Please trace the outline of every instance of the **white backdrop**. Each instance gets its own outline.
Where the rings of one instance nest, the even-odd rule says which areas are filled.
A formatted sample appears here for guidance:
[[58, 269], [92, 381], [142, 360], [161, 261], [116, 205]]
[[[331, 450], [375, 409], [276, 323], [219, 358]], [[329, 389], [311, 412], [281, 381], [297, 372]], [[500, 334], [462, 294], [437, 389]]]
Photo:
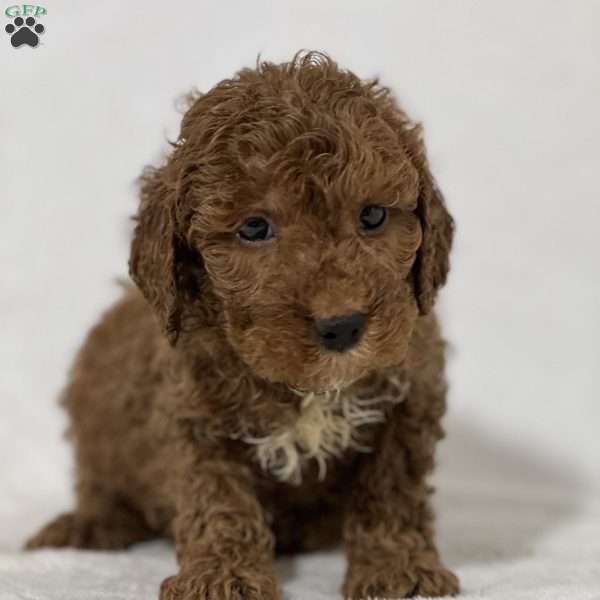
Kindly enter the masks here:
[[[452, 347], [449, 437], [441, 449], [437, 476], [440, 538], [448, 561], [461, 575], [465, 592], [479, 598], [600, 597], [600, 442], [599, 438], [600, 242], [600, 1], [417, 2], [379, 1], [230, 2], [49, 2], [40, 47], [14, 49], [2, 30], [0, 49], [0, 597], [68, 598], [68, 587], [76, 598], [102, 598], [109, 588], [114, 598], [140, 598], [174, 567], [164, 545], [150, 545], [118, 557], [64, 552], [22, 556], [16, 552], [27, 533], [70, 503], [70, 451], [60, 438], [66, 422], [55, 402], [69, 364], [88, 327], [119, 293], [114, 279], [126, 275], [130, 215], [136, 207], [134, 180], [144, 164], [157, 160], [178, 131], [176, 98], [196, 85], [202, 91], [254, 61], [259, 51], [265, 60], [287, 60], [300, 48], [321, 49], [363, 77], [378, 76], [395, 90], [411, 115], [424, 122], [432, 166], [459, 226], [452, 273], [440, 307]], [[332, 598], [343, 566], [338, 555], [281, 565], [287, 592], [295, 598]], [[322, 579], [324, 588], [309, 587]]]

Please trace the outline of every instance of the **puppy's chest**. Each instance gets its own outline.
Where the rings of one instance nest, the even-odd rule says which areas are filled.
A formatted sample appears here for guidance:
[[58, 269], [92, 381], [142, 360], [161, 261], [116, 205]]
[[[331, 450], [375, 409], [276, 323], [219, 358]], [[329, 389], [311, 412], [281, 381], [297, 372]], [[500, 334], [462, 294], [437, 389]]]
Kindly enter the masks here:
[[329, 469], [353, 455], [372, 451], [375, 431], [385, 421], [393, 406], [402, 402], [409, 393], [408, 378], [395, 374], [374, 378], [370, 383], [359, 388], [320, 394], [309, 393], [303, 396], [296, 416], [288, 425], [281, 427], [262, 437], [242, 436], [241, 440], [251, 447], [254, 459], [265, 473], [277, 480], [299, 486], [307, 471], [316, 472], [318, 480], [325, 480]]

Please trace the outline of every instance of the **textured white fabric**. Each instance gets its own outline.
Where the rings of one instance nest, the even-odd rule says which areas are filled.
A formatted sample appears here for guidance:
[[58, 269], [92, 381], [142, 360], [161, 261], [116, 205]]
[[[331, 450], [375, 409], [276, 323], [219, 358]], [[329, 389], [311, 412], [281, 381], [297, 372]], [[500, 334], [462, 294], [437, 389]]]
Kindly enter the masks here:
[[[600, 3], [591, 1], [417, 2], [343, 0], [288, 2], [216, 2], [76, 2], [48, 0], [41, 47], [13, 49], [0, 32], [0, 128], [0, 600], [146, 600], [154, 598], [160, 580], [176, 569], [168, 544], [155, 542], [118, 554], [48, 551], [25, 555], [18, 551], [25, 537], [51, 517], [70, 506], [71, 455], [60, 437], [66, 421], [54, 403], [69, 363], [87, 328], [119, 293], [113, 279], [126, 274], [128, 217], [136, 207], [132, 181], [144, 163], [155, 161], [178, 129], [172, 98], [195, 85], [203, 89], [252, 61], [260, 50], [266, 59], [283, 60], [300, 47], [323, 49], [363, 76], [379, 75], [397, 91], [411, 114], [424, 121], [433, 168], [459, 226], [452, 275], [440, 308], [451, 343], [449, 436], [440, 449], [440, 470], [436, 473], [439, 540], [445, 560], [461, 577], [465, 599], [583, 600], [600, 598], [600, 451], [599, 312], [600, 132]], [[343, 573], [342, 555], [333, 552], [277, 564], [290, 600], [333, 600]]]
[[[447, 441], [443, 454], [443, 466], [437, 478], [439, 490], [437, 497], [440, 548], [447, 562], [461, 576], [464, 599], [509, 600], [597, 600], [600, 596], [600, 504], [592, 491], [565, 469], [549, 464], [529, 453], [491, 444], [487, 437], [452, 422], [449, 428], [453, 441]], [[114, 553], [59, 550], [20, 554], [11, 548], [30, 530], [61, 505], [57, 500], [52, 506], [35, 508], [29, 502], [2, 512], [2, 538], [4, 551], [0, 553], [0, 599], [55, 600], [144, 600], [153, 598], [162, 579], [176, 571], [173, 549], [165, 541], [139, 545], [130, 551]], [[341, 551], [281, 560], [276, 565], [288, 600], [332, 600], [337, 597], [344, 569], [344, 561]]]

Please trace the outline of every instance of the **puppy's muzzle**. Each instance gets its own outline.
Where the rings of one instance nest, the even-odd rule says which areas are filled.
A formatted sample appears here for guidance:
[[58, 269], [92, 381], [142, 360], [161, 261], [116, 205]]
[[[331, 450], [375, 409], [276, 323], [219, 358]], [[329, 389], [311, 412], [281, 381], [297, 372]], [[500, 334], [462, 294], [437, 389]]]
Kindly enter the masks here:
[[356, 312], [351, 314], [336, 316], [315, 320], [315, 326], [320, 344], [328, 350], [339, 352], [343, 352], [355, 346], [359, 341], [363, 333], [366, 315]]

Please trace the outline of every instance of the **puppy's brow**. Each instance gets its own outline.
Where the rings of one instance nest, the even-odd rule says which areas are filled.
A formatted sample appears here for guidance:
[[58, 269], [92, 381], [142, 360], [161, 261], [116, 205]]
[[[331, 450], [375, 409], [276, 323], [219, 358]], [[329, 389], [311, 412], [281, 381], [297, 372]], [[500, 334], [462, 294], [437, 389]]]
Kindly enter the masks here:
[[417, 208], [417, 197], [412, 194], [398, 193], [390, 197], [373, 198], [372, 204], [377, 204], [389, 208], [396, 208], [413, 211]]

